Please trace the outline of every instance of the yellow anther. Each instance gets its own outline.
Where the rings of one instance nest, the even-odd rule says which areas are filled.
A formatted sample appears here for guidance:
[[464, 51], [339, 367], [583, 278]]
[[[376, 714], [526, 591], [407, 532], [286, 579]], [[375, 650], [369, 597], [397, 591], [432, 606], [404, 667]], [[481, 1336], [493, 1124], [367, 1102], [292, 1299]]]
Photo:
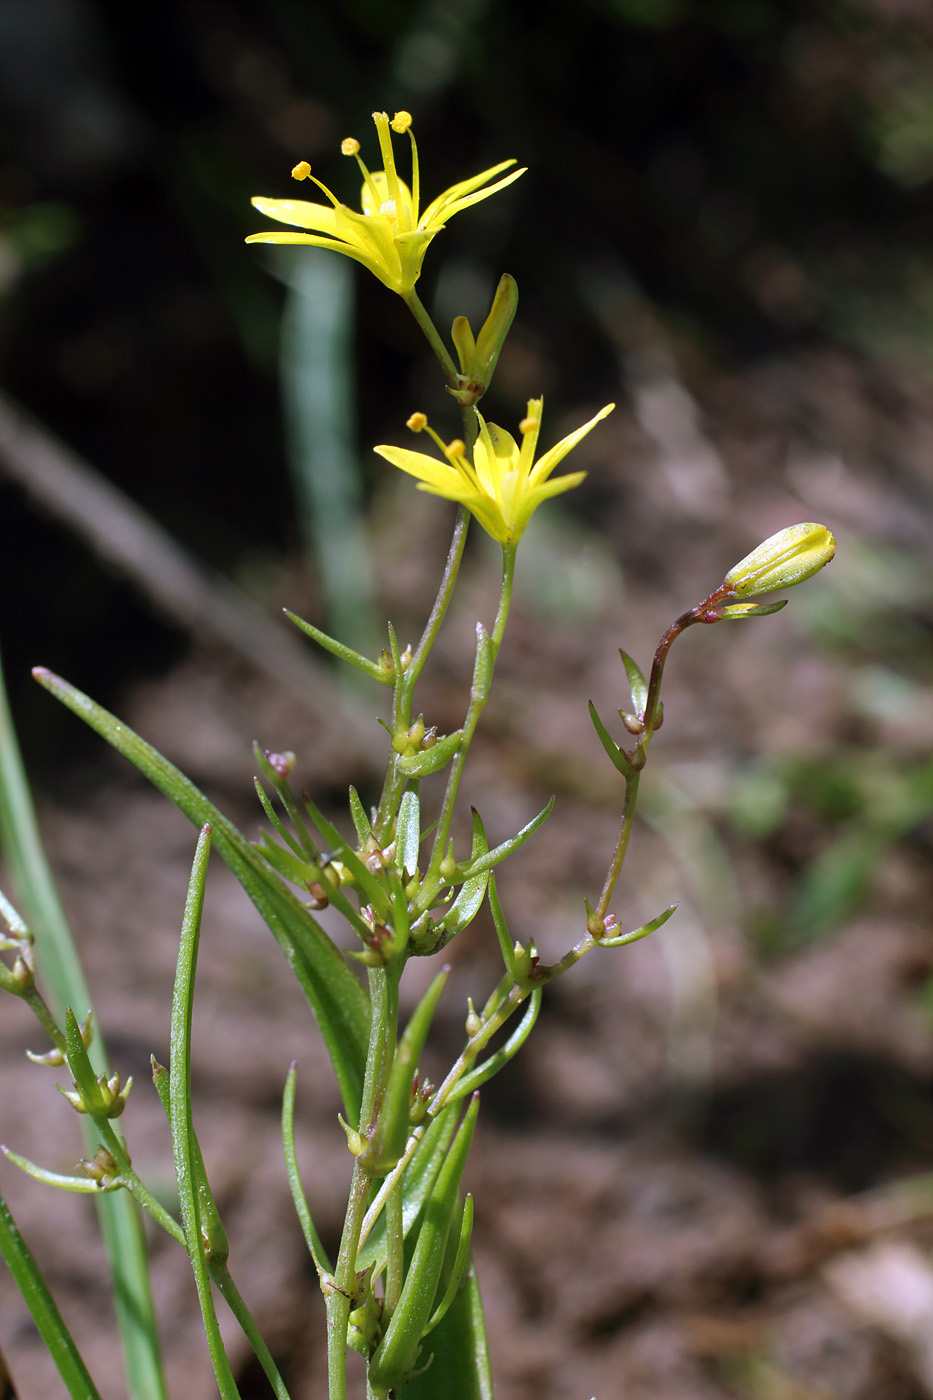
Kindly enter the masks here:
[[519, 430], [522, 435], [526, 435], [539, 427], [540, 420], [533, 417], [526, 417], [519, 423]]
[[466, 447], [464, 442], [459, 439], [455, 439], [447, 445], [446, 452], [449, 458], [458, 459], [464, 457], [466, 453]]
[[341, 153], [346, 156], [356, 156], [360, 149], [360, 143], [356, 138], [350, 137], [342, 139], [341, 146]]
[[427, 416], [422, 412], [414, 412], [407, 421], [406, 425], [412, 432], [420, 432], [427, 426], [428, 422]]
[[402, 133], [409, 129], [412, 123], [412, 118], [410, 113], [404, 110], [395, 113], [391, 122], [392, 129], [397, 133]]
[[307, 179], [311, 171], [311, 165], [306, 161], [301, 161], [293, 167], [291, 174], [293, 178], [300, 181]]

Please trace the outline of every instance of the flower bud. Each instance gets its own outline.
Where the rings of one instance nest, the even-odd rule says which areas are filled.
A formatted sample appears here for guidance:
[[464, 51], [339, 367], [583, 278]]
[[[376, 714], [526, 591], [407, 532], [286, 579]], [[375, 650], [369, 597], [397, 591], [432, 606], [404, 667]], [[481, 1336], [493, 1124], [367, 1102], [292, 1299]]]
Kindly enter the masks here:
[[816, 523], [800, 523], [780, 531], [762, 543], [728, 572], [724, 581], [738, 597], [745, 597], [797, 584], [811, 577], [832, 560], [835, 552], [835, 540], [827, 527]]

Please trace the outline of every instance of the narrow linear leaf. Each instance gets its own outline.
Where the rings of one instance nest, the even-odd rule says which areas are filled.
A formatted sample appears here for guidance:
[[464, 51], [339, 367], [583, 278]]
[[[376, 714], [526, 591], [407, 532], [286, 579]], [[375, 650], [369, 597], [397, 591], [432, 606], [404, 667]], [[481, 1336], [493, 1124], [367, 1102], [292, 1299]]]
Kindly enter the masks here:
[[420, 1349], [420, 1341], [433, 1308], [453, 1213], [457, 1205], [460, 1178], [464, 1168], [479, 1108], [479, 1097], [474, 1096], [439, 1174], [426, 1208], [402, 1291], [385, 1333], [370, 1362], [369, 1383], [375, 1389], [389, 1389], [400, 1384], [414, 1365]]
[[349, 804], [351, 815], [357, 835], [359, 846], [364, 846], [371, 835], [371, 824], [355, 787], [351, 785], [349, 789]]
[[90, 1376], [74, 1341], [54, 1301], [36, 1262], [16, 1226], [5, 1200], [0, 1195], [0, 1254], [6, 1264], [72, 1400], [100, 1400], [99, 1393]]
[[199, 1182], [191, 1116], [190, 1041], [195, 975], [207, 864], [210, 848], [211, 827], [205, 825], [200, 833], [189, 885], [182, 930], [173, 996], [170, 1040], [169, 1089], [173, 1151], [182, 1219], [216, 1381], [223, 1400], [239, 1400], [239, 1393], [224, 1349], [211, 1291], [211, 1281], [203, 1245]]
[[449, 1310], [457, 1295], [470, 1259], [473, 1218], [473, 1196], [468, 1193], [465, 1199], [461, 1220], [458, 1245], [454, 1263], [445, 1293], [425, 1329], [425, 1336], [438, 1325]]
[[490, 907], [504, 963], [508, 974], [514, 979], [515, 973], [515, 965], [514, 946], [508, 928], [498, 895], [495, 874], [490, 876], [489, 889], [489, 897]]
[[612, 739], [600, 718], [594, 704], [591, 700], [588, 704], [591, 721], [603, 747], [614, 767], [627, 779], [635, 778], [636, 770], [626, 757], [618, 744]]
[[[451, 938], [461, 932], [472, 922], [482, 905], [490, 877], [486, 871], [465, 880], [457, 896], [444, 916], [441, 922]], [[478, 860], [488, 853], [488, 843], [482, 821], [478, 812], [473, 808], [473, 833], [470, 863]]]
[[349, 1120], [358, 1121], [370, 1017], [369, 998], [364, 986], [320, 926], [270, 870], [242, 833], [176, 768], [132, 730], [83, 693], [42, 667], [33, 673], [39, 682], [126, 757], [199, 828], [206, 822], [211, 825], [213, 845], [246, 891], [289, 961], [316, 1018], [332, 1062]]
[[[60, 1015], [67, 1004], [88, 1008], [92, 1005], [81, 963], [44, 851], [0, 671], [0, 843], [37, 941], [40, 969]], [[141, 1217], [134, 1201], [122, 1191], [99, 1197], [96, 1203], [105, 1246], [130, 1400], [165, 1400], [166, 1392]], [[93, 1061], [100, 1072], [107, 1070], [106, 1047], [99, 1035], [93, 1048]], [[95, 1150], [88, 1136], [89, 1151]]]
[[303, 800], [318, 830], [333, 850], [338, 853], [341, 860], [349, 869], [355, 881], [380, 917], [387, 918], [389, 911], [389, 899], [386, 889], [371, 872], [335, 826], [323, 815], [308, 795], [304, 793]]
[[429, 1350], [433, 1359], [429, 1368], [411, 1379], [402, 1393], [406, 1400], [437, 1400], [438, 1395], [447, 1400], [493, 1400], [493, 1387], [482, 1302], [474, 1263], [471, 1256], [463, 1284], [447, 1314], [431, 1334]]
[[302, 619], [285, 608], [285, 616], [301, 630], [334, 656], [349, 663], [373, 679], [383, 684], [393, 684], [394, 677], [384, 668]]
[[552, 796], [545, 808], [513, 837], [497, 846], [475, 861], [471, 860], [465, 869], [461, 871], [461, 877], [466, 880], [474, 877], [483, 871], [492, 869], [520, 847], [540, 828], [550, 815], [556, 799]]
[[[407, 1237], [431, 1192], [438, 1173], [445, 1158], [457, 1123], [458, 1111], [455, 1107], [448, 1105], [432, 1119], [403, 1175], [401, 1187], [403, 1206], [403, 1237]], [[361, 1269], [374, 1265], [374, 1272], [377, 1276], [387, 1265], [386, 1217], [382, 1212], [377, 1217], [357, 1257], [357, 1267]]]
[[374, 1175], [385, 1175], [393, 1168], [402, 1156], [408, 1138], [413, 1081], [436, 1008], [450, 973], [450, 965], [446, 965], [436, 976], [413, 1012], [396, 1048], [376, 1126], [364, 1155], [364, 1162]]
[[449, 1102], [456, 1102], [473, 1092], [495, 1075], [518, 1053], [530, 1034], [539, 1014], [543, 990], [538, 986], [530, 994], [527, 1008], [521, 1021], [506, 1042], [496, 1051], [459, 1081], [449, 1097]]
[[294, 1124], [297, 1076], [296, 1065], [293, 1061], [287, 1077], [283, 1096], [282, 1123], [283, 1148], [288, 1179], [293, 1201], [305, 1239], [319, 1277], [333, 1272], [328, 1256], [313, 1221], [307, 1202], [298, 1166], [294, 1132]]
[[0, 1144], [0, 1151], [6, 1159], [25, 1173], [46, 1185], [71, 1192], [96, 1195], [113, 1191], [122, 1187], [124, 1183], [119, 1179], [115, 1179], [105, 1186], [90, 1177], [77, 1177], [64, 1175], [42, 1168], [30, 1160]]
[[640, 940], [663, 926], [678, 908], [678, 904], [674, 903], [652, 920], [640, 927], [625, 934], [612, 937], [604, 937], [597, 940], [598, 946], [608, 948], [626, 945]]

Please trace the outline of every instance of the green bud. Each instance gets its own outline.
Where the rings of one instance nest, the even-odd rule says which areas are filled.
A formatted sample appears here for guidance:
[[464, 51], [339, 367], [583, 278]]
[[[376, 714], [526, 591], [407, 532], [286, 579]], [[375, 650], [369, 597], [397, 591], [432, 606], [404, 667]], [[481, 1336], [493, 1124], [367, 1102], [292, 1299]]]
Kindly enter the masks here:
[[835, 540], [827, 527], [816, 523], [801, 523], [781, 530], [762, 543], [728, 572], [724, 581], [738, 597], [745, 597], [797, 584], [811, 577], [831, 561], [835, 553]]
[[344, 1119], [342, 1115], [338, 1114], [338, 1121], [343, 1129], [346, 1136], [349, 1149], [351, 1153], [354, 1157], [360, 1157], [366, 1149], [367, 1143], [365, 1138], [355, 1129], [350, 1126]]
[[465, 1027], [467, 1036], [471, 1039], [481, 1031], [483, 1027], [483, 1021], [476, 1011], [473, 1003], [472, 998], [468, 998], [468, 1013], [466, 1018]]

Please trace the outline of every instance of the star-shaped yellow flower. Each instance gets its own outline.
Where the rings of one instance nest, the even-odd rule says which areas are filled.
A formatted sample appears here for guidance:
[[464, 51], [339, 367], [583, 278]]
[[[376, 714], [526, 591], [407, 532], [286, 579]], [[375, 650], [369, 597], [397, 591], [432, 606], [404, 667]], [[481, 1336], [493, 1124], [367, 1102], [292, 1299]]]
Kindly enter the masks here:
[[[287, 244], [304, 244], [336, 250], [361, 263], [392, 290], [404, 296], [411, 292], [420, 275], [426, 248], [450, 217], [514, 182], [525, 170], [517, 170], [498, 182], [483, 188], [487, 181], [516, 162], [510, 159], [449, 188], [420, 213], [420, 181], [417, 149], [408, 112], [397, 112], [390, 122], [387, 113], [373, 113], [385, 169], [371, 174], [359, 157], [359, 142], [350, 137], [341, 144], [343, 153], [356, 158], [364, 177], [360, 213], [340, 203], [327, 187], [311, 174], [308, 162], [302, 162], [291, 171], [296, 179], [312, 178], [333, 206], [297, 200], [255, 197], [251, 203], [269, 218], [315, 232], [265, 232], [249, 236], [246, 241]], [[412, 150], [412, 188], [398, 176], [389, 128], [398, 133], [408, 132]]]
[[471, 464], [464, 444], [458, 440], [446, 445], [431, 431], [423, 414], [412, 415], [407, 424], [416, 432], [426, 428], [445, 454], [445, 462], [422, 453], [389, 445], [376, 446], [375, 451], [400, 469], [420, 479], [418, 488], [464, 504], [488, 533], [505, 546], [517, 543], [536, 508], [545, 500], [578, 485], [587, 474], [580, 471], [549, 480], [555, 467], [598, 422], [608, 415], [616, 405], [610, 404], [534, 462], [544, 399], [528, 401], [526, 418], [520, 423], [521, 444], [496, 424], [487, 424], [478, 412], [479, 430]]

